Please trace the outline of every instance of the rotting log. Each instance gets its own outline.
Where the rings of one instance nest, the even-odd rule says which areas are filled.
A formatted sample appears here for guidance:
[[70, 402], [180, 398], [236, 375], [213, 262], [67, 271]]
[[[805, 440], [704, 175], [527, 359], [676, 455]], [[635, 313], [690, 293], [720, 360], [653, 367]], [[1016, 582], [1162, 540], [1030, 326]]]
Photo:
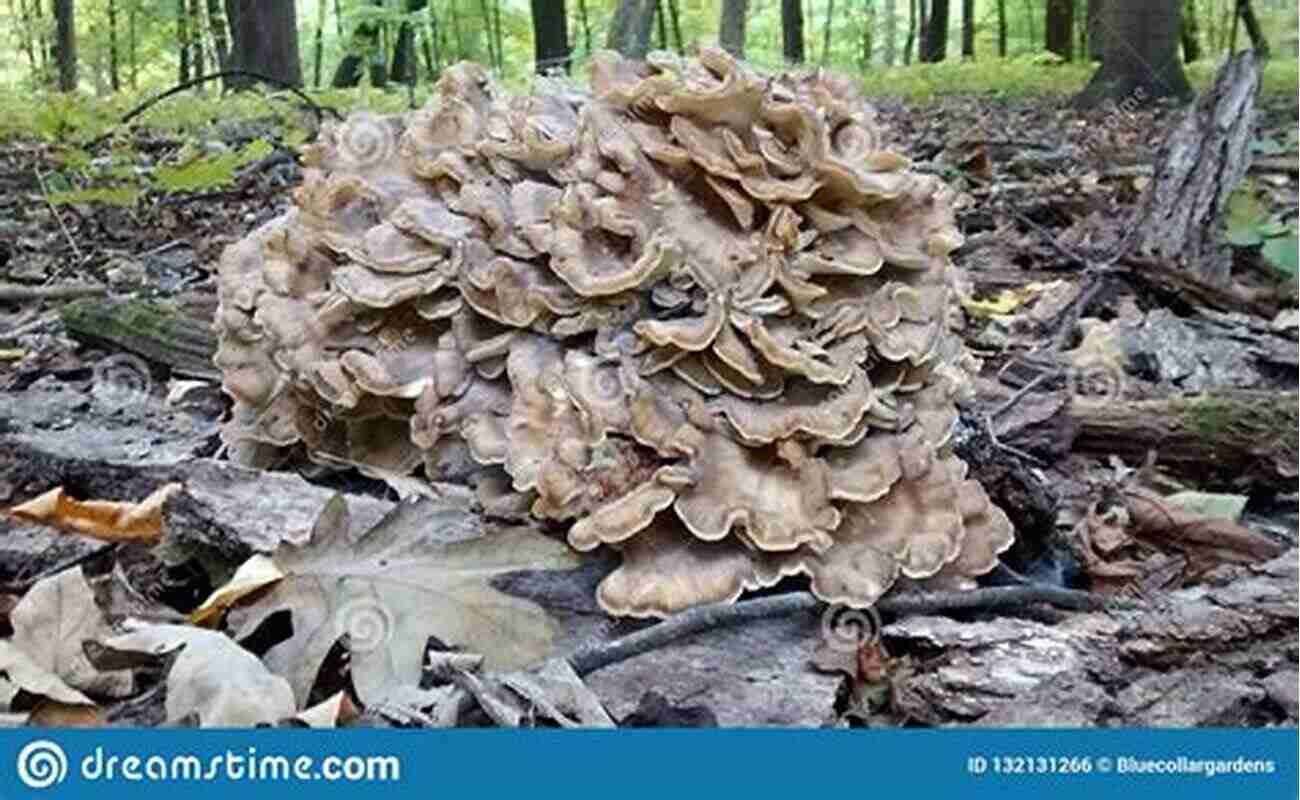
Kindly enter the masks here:
[[113, 301], [86, 299], [70, 303], [60, 310], [60, 316], [69, 335], [76, 340], [95, 346], [128, 351], [153, 362], [166, 366], [176, 373], [211, 380], [220, 380], [220, 376], [213, 363], [217, 342], [207, 319], [200, 319], [175, 306], [160, 302], [136, 299]]
[[1260, 76], [1256, 55], [1248, 51], [1232, 57], [1219, 72], [1214, 84], [1174, 126], [1158, 152], [1155, 172], [1134, 218], [1133, 235], [1122, 261], [1157, 285], [1174, 289], [1200, 303], [1227, 310], [1266, 314], [1277, 311], [1275, 302], [1232, 286], [1232, 252], [1225, 240], [1222, 221], [1228, 200], [1250, 167], [1249, 145], [1253, 136]]
[[1295, 491], [1297, 468], [1297, 432], [1300, 427], [1297, 392], [1222, 390], [1199, 395], [1123, 402], [1075, 399], [1068, 410], [1077, 432], [1072, 448], [1077, 452], [1120, 456], [1130, 463], [1143, 461], [1153, 450], [1158, 464], [1176, 474], [1195, 479], [1200, 486], [1256, 484], [1281, 491]]

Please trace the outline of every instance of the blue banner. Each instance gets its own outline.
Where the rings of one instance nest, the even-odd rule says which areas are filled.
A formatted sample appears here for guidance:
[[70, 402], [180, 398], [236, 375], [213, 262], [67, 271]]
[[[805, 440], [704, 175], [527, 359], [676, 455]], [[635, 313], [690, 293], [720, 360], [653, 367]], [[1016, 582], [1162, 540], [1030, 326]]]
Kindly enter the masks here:
[[354, 797], [429, 798], [470, 790], [474, 798], [533, 797], [552, 792], [566, 800], [642, 797], [693, 796], [702, 789], [726, 791], [725, 797], [799, 799], [821, 789], [849, 790], [847, 797], [879, 797], [881, 792], [898, 792], [900, 797], [1012, 797], [1097, 800], [1114, 796], [1266, 799], [1299, 797], [1297, 767], [1298, 738], [1296, 729], [1240, 730], [849, 730], [831, 731], [689, 730], [547, 731], [466, 730], [448, 731], [260, 729], [251, 731], [26, 729], [0, 730], [0, 798], [134, 798], [156, 789], [176, 798], [283, 798], [297, 790], [312, 798]]

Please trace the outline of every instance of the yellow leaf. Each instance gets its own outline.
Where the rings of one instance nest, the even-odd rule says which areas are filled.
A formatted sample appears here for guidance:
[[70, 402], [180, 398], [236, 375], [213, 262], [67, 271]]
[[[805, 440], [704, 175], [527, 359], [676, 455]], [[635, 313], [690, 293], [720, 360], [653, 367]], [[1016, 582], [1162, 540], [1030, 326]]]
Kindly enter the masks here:
[[216, 590], [197, 608], [190, 614], [190, 623], [197, 625], [214, 624], [224, 611], [251, 594], [283, 578], [285, 575], [269, 556], [256, 553], [243, 563], [228, 582]]
[[95, 500], [81, 501], [67, 496], [62, 487], [57, 487], [33, 499], [8, 510], [9, 515], [22, 520], [44, 524], [110, 542], [133, 541], [157, 541], [161, 538], [162, 508], [166, 500], [181, 490], [181, 483], [170, 483], [159, 488], [139, 503]]
[[1004, 290], [995, 297], [982, 299], [962, 298], [962, 304], [966, 311], [974, 316], [983, 317], [989, 317], [1008, 314], [1036, 297], [1045, 288], [1045, 284], [1038, 282], [1034, 282], [1024, 286]]

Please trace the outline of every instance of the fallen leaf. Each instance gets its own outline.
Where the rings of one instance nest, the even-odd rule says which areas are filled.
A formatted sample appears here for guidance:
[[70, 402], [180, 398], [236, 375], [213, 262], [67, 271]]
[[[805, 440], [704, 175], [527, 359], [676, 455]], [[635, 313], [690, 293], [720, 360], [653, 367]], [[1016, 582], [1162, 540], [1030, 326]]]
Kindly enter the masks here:
[[577, 567], [578, 557], [564, 544], [526, 527], [484, 527], [478, 516], [429, 498], [399, 503], [383, 520], [359, 536], [350, 535], [346, 503], [337, 495], [325, 507], [309, 540], [301, 545], [283, 544], [272, 559], [286, 576], [238, 610], [244, 619], [236, 639], [244, 640], [275, 612], [287, 609], [292, 613], [293, 635], [266, 652], [265, 661], [273, 671], [288, 678], [300, 703], [307, 697], [320, 666], [335, 641], [347, 633], [353, 684], [363, 705], [385, 695], [387, 685], [416, 685], [420, 678], [428, 638], [483, 654], [489, 668], [510, 669], [538, 662], [550, 655], [556, 626], [541, 607], [529, 601], [503, 594], [490, 586], [491, 577], [514, 571]]
[[272, 724], [293, 714], [297, 711], [292, 690], [282, 677], [272, 674], [258, 658], [221, 633], [183, 625], [146, 624], [102, 642], [105, 647], [115, 651], [163, 656], [175, 654], [175, 658], [166, 677], [166, 719], [173, 724], [195, 714], [201, 727], [249, 727], [262, 723]]
[[356, 719], [359, 715], [359, 711], [349, 698], [346, 692], [340, 691], [320, 703], [297, 714], [292, 718], [312, 728], [333, 728], [348, 724]]
[[8, 510], [10, 515], [21, 520], [40, 523], [110, 542], [129, 541], [156, 541], [161, 537], [162, 509], [165, 501], [181, 490], [181, 483], [171, 483], [161, 487], [139, 503], [97, 500], [81, 501], [67, 496], [62, 487], [57, 487], [35, 498]]
[[1234, 521], [1239, 520], [1248, 499], [1245, 495], [1222, 494], [1193, 491], [1184, 491], [1165, 496], [1165, 501], [1171, 505], [1193, 514], [1209, 517]]
[[36, 706], [27, 717], [26, 725], [34, 727], [77, 728], [102, 727], [106, 725], [103, 709], [93, 706], [73, 705], [50, 701], [43, 701]]
[[9, 641], [0, 640], [0, 707], [10, 711], [29, 711], [42, 701], [49, 700], [67, 705], [94, 706], [93, 701], [68, 685], [56, 675], [37, 664], [25, 653]]
[[38, 581], [10, 614], [15, 633], [12, 642], [37, 664], [56, 675], [70, 686], [96, 697], [121, 698], [134, 693], [135, 683], [132, 674], [125, 670], [102, 672], [93, 666], [84, 652], [83, 642], [111, 636], [112, 632], [80, 568], [76, 567]]
[[284, 574], [271, 558], [262, 554], [255, 554], [242, 564], [227, 583], [216, 590], [197, 608], [190, 614], [190, 623], [197, 625], [213, 624], [218, 621], [225, 610], [257, 591], [283, 578]]

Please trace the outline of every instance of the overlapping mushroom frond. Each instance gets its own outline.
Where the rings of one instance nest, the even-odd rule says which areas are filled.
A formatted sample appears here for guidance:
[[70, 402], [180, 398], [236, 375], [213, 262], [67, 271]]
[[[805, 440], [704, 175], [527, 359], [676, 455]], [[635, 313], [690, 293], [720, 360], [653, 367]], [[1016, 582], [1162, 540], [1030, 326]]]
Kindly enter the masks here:
[[949, 253], [959, 244], [948, 189], [883, 148], [868, 108], [849, 81], [818, 73], [764, 77], [717, 49], [686, 60], [657, 53], [644, 63], [602, 54], [592, 63], [591, 96], [544, 80], [530, 96], [503, 95], [476, 64], [460, 64], [445, 73], [427, 107], [401, 117], [356, 116], [326, 129], [304, 157], [307, 172], [290, 211], [230, 248], [220, 264], [219, 363], [236, 410], [223, 435], [238, 459], [257, 464], [303, 452], [317, 462], [384, 474], [422, 469], [429, 479], [471, 482], [489, 512], [569, 521], [573, 548], [618, 547], [625, 561], [599, 588], [599, 602], [615, 615], [661, 615], [805, 573], [821, 597], [858, 606], [873, 604], [900, 576], [961, 586], [989, 569], [1011, 542], [1012, 526], [949, 450], [957, 399], [968, 390], [970, 359], [946, 325], [952, 281]]

